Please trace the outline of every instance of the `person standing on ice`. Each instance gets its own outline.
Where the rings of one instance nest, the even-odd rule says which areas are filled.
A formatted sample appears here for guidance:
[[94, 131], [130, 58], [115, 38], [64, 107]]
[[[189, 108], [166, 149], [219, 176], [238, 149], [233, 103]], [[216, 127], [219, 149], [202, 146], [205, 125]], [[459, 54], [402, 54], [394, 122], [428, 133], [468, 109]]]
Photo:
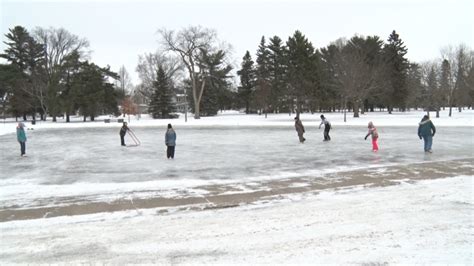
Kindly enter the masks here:
[[167, 147], [167, 158], [170, 159], [174, 159], [175, 148], [176, 144], [176, 133], [172, 127], [172, 125], [170, 124], [168, 124], [168, 128], [166, 133], [165, 136], [165, 143]]
[[294, 118], [295, 122], [295, 128], [297, 132], [299, 139], [300, 143], [304, 143], [305, 139], [306, 140], [303, 136], [303, 135], [305, 132], [305, 130], [301, 120], [300, 121], [299, 116], [298, 116]]
[[436, 129], [434, 125], [431, 120], [430, 120], [428, 115], [425, 115], [419, 124], [418, 133], [419, 138], [424, 140], [424, 151], [427, 152], [431, 153], [432, 151], [432, 139], [436, 133]]
[[330, 135], [329, 137], [329, 132], [331, 128], [331, 123], [323, 116], [325, 115], [321, 115], [320, 117], [322, 121], [321, 122], [319, 126], [319, 130], [324, 123], [324, 141], [330, 141], [331, 139]]
[[370, 123], [369, 121], [368, 126], [368, 132], [364, 139], [367, 140], [368, 136], [370, 135], [372, 139], [372, 148], [373, 152], [377, 152], [378, 150], [378, 146], [377, 142], [378, 138], [378, 134], [377, 130], [371, 121]]
[[127, 132], [129, 129], [127, 125], [127, 122], [123, 122], [123, 126], [121, 128], [119, 133], [120, 135], [121, 142], [121, 146], [126, 146], [125, 141], [125, 136]]
[[19, 122], [16, 129], [17, 137], [17, 139], [20, 144], [21, 155], [22, 157], [26, 156], [26, 143], [27, 139], [25, 131], [25, 125], [23, 122]]

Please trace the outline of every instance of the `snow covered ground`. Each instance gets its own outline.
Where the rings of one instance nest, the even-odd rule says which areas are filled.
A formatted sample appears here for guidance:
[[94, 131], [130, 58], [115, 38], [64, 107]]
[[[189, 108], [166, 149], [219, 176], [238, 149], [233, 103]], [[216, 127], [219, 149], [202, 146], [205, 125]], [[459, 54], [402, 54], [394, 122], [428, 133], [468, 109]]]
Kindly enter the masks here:
[[375, 188], [334, 191], [313, 195], [300, 194], [286, 200], [237, 208], [161, 215], [154, 210], [141, 210], [68, 217], [0, 223], [2, 239], [0, 243], [0, 260], [4, 263], [104, 263], [121, 264], [132, 263], [153, 264], [202, 264], [215, 263], [224, 264], [298, 264], [302, 263], [361, 264], [412, 263], [421, 264], [455, 264], [472, 265], [473, 215], [473, 188], [472, 175], [443, 179], [422, 181], [415, 184], [405, 183], [401, 185]]
[[[79, 262], [192, 264], [197, 263], [412, 263], [455, 263], [472, 264], [473, 224], [473, 193], [472, 176], [474, 111], [466, 110], [449, 118], [444, 111], [439, 119], [432, 119], [437, 128], [432, 154], [425, 154], [415, 131], [424, 112], [394, 113], [368, 113], [344, 123], [342, 113], [325, 114], [333, 124], [332, 142], [322, 143], [322, 129], [318, 130], [319, 114], [302, 114], [302, 120], [306, 128], [306, 144], [299, 144], [293, 124], [293, 117], [286, 114], [263, 116], [226, 112], [215, 117], [184, 121], [184, 117], [173, 120], [131, 119], [130, 126], [143, 143], [137, 147], [119, 147], [118, 122], [40, 122], [35, 125], [28, 124], [27, 158], [19, 158], [19, 146], [14, 136], [15, 124], [12, 120], [0, 123], [0, 263], [34, 263]], [[223, 209], [167, 207], [165, 212], [147, 201], [157, 201], [206, 198], [210, 195], [249, 197], [253, 193], [272, 194], [270, 200], [243, 200], [233, 208]], [[173, 123], [178, 135], [175, 160], [165, 160], [164, 134], [167, 123]], [[380, 153], [372, 154], [370, 141], [364, 141], [368, 121], [373, 121], [378, 128]], [[400, 185], [390, 186], [371, 185], [371, 179], [388, 173], [403, 177]], [[136, 209], [111, 207], [125, 201], [146, 207]], [[433, 168], [440, 163], [452, 165], [452, 173]], [[415, 178], [419, 170], [406, 171], [413, 163], [423, 170], [423, 178]], [[351, 179], [360, 179], [357, 186], [347, 186], [352, 182], [344, 182], [351, 170]], [[310, 183], [326, 184], [328, 189], [312, 190]], [[275, 186], [288, 185], [286, 193], [279, 196]]]

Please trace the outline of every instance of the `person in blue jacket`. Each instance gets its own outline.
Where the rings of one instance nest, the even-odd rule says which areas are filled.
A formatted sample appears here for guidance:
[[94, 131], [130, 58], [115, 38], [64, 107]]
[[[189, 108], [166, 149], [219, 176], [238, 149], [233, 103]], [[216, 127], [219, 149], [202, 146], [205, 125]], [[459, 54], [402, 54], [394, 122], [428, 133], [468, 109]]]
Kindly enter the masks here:
[[165, 143], [167, 147], [167, 158], [170, 159], [174, 159], [175, 150], [176, 142], [176, 134], [171, 124], [168, 124], [168, 128], [165, 135]]
[[425, 115], [419, 124], [418, 133], [419, 138], [424, 140], [424, 151], [427, 152], [431, 153], [432, 151], [432, 139], [436, 133], [436, 129], [434, 125], [431, 120], [430, 120], [428, 115]]
[[27, 139], [25, 131], [25, 125], [23, 122], [19, 122], [17, 127], [16, 130], [17, 135], [17, 139], [20, 144], [21, 154], [22, 157], [26, 156], [26, 143]]

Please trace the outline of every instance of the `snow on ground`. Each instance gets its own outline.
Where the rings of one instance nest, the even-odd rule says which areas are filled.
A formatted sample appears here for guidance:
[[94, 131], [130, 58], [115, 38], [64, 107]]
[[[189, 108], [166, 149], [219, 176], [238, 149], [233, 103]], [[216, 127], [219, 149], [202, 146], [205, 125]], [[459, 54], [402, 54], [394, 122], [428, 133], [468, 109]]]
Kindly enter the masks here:
[[72, 264], [85, 263], [101, 263], [124, 264], [128, 263], [153, 264], [262, 264], [317, 264], [321, 263], [342, 264], [378, 264], [397, 263], [424, 264], [473, 264], [473, 185], [472, 176], [459, 176], [450, 178], [407, 183], [398, 186], [330, 191], [319, 194], [301, 194], [276, 202], [229, 209], [159, 214], [157, 210], [136, 210], [123, 212], [0, 223], [0, 263], [7, 264], [13, 263], [44, 264], [67, 262]]

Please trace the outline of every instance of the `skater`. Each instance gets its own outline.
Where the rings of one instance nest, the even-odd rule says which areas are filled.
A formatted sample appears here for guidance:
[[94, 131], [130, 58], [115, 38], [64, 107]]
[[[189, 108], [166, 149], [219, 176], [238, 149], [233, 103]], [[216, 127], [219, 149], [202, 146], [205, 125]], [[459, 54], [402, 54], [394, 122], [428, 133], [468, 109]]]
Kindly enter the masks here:
[[377, 130], [371, 121], [370, 123], [369, 121], [368, 126], [368, 132], [364, 139], [367, 140], [368, 136], [371, 135], [372, 139], [372, 148], [373, 152], [377, 152], [378, 150], [378, 146], [377, 142], [378, 138], [378, 134]]
[[27, 139], [25, 131], [25, 125], [23, 122], [19, 122], [16, 129], [17, 137], [17, 139], [20, 144], [21, 156], [24, 157], [26, 156], [26, 143]]
[[176, 142], [176, 134], [171, 124], [168, 124], [168, 128], [166, 133], [165, 136], [165, 143], [167, 147], [167, 158], [170, 159], [174, 159], [175, 148]]
[[125, 138], [124, 140], [126, 134], [129, 129], [127, 125], [127, 122], [123, 122], [123, 126], [121, 128], [119, 133], [120, 135], [121, 142], [121, 146], [126, 146], [125, 142]]
[[303, 136], [303, 135], [305, 132], [304, 126], [303, 125], [301, 121], [298, 116], [294, 118], [295, 122], [295, 128], [297, 132], [299, 139], [300, 143], [304, 143], [305, 139], [306, 140]]
[[432, 139], [436, 133], [436, 129], [434, 125], [431, 120], [430, 120], [428, 115], [425, 115], [419, 124], [418, 133], [418, 135], [420, 139], [424, 139], [424, 151], [427, 152], [432, 153]]
[[322, 120], [319, 126], [319, 130], [324, 123], [324, 141], [330, 141], [331, 139], [330, 135], [329, 137], [329, 132], [332, 127], [331, 128], [331, 123], [323, 116], [325, 115], [321, 115], [320, 117]]

